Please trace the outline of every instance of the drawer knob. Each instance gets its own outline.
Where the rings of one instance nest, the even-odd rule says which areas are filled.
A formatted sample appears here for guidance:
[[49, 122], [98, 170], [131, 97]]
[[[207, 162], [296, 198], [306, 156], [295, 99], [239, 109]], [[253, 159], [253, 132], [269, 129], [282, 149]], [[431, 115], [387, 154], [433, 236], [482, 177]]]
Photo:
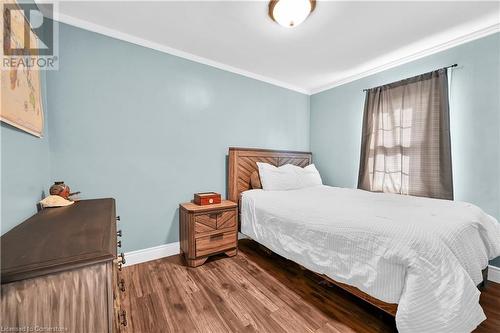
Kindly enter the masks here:
[[119, 263], [123, 265], [124, 264], [126, 263], [125, 256], [123, 252], [118, 256], [118, 259]]
[[117, 247], [120, 248], [121, 248], [122, 244], [121, 245], [121, 241], [120, 239], [117, 243]]
[[125, 281], [122, 277], [122, 280], [121, 278], [118, 284], [120, 291], [125, 292]]
[[121, 325], [123, 326], [127, 326], [127, 319], [126, 310], [120, 310], [118, 314], [118, 319]]
[[116, 220], [119, 221], [121, 220], [120, 216], [116, 216]]
[[122, 237], [122, 230], [121, 229], [117, 231], [117, 237]]

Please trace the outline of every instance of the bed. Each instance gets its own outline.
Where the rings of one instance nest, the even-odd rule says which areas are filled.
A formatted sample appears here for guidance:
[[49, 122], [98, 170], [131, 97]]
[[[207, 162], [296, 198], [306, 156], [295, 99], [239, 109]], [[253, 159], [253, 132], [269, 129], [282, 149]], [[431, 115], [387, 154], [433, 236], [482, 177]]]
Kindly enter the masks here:
[[476, 286], [486, 282], [488, 259], [500, 254], [500, 227], [497, 221], [472, 204], [442, 200], [376, 193], [359, 190], [320, 186], [288, 191], [250, 190], [250, 175], [257, 169], [256, 162], [264, 162], [277, 166], [292, 164], [304, 167], [312, 162], [311, 153], [239, 148], [229, 148], [229, 161], [228, 198], [240, 204], [240, 224], [241, 232], [272, 251], [303, 266], [395, 317], [399, 332], [470, 332], [486, 318], [479, 304], [480, 292]]

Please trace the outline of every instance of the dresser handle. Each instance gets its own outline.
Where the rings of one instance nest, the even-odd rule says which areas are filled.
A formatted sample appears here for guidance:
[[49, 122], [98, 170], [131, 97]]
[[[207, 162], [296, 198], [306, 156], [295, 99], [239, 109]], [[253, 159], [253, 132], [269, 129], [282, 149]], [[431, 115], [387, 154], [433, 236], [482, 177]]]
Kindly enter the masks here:
[[123, 326], [127, 326], [127, 319], [126, 310], [120, 310], [118, 314], [118, 319], [121, 325]]
[[210, 237], [210, 241], [214, 241], [219, 240], [223, 238], [223, 234], [221, 233], [219, 234], [211, 235]]
[[121, 248], [121, 244], [122, 246], [121, 241], [120, 239], [117, 243], [117, 247], [120, 248]]
[[116, 220], [119, 221], [121, 220], [120, 216], [116, 216]]
[[118, 270], [121, 271], [122, 271], [122, 265], [123, 264], [119, 263], [116, 265], [118, 266]]
[[126, 262], [124, 253], [122, 252], [118, 257], [120, 265], [121, 264], [125, 264]]
[[117, 233], [117, 237], [122, 237], [122, 230], [118, 230]]
[[122, 277], [122, 280], [121, 278], [118, 284], [120, 291], [125, 292], [125, 281]]

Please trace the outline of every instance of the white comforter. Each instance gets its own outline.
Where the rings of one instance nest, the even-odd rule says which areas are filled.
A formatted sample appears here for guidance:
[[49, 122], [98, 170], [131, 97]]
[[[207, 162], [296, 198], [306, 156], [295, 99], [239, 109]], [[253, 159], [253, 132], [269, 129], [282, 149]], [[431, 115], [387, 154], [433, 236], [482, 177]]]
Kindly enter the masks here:
[[401, 332], [470, 332], [486, 318], [478, 302], [480, 293], [476, 286], [482, 281], [481, 270], [488, 266], [488, 260], [500, 255], [500, 224], [493, 218], [474, 205], [468, 203], [371, 192], [323, 186], [317, 186], [299, 190], [283, 191], [250, 190], [242, 193], [242, 232], [277, 253], [300, 264], [313, 271], [324, 274], [338, 281], [352, 285], [384, 302], [399, 303], [396, 318], [397, 329]]

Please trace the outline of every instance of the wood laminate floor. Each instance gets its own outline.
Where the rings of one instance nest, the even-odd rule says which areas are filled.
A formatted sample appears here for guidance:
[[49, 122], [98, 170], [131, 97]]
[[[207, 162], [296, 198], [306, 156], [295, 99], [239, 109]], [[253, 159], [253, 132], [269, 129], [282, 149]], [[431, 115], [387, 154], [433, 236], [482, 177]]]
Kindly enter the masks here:
[[[275, 333], [296, 332], [300, 333], [311, 332], [323, 333], [336, 332], [396, 332], [394, 318], [367, 304], [356, 299], [339, 288], [325, 283], [316, 275], [281, 257], [265, 255], [253, 241], [241, 240], [239, 254], [234, 257], [217, 256], [198, 268], [185, 267], [181, 256], [174, 256], [124, 268], [122, 272], [127, 285], [122, 302], [127, 312], [128, 325], [122, 332], [268, 332]], [[488, 318], [475, 332], [500, 332], [500, 284], [490, 282], [481, 296], [481, 304]]]

